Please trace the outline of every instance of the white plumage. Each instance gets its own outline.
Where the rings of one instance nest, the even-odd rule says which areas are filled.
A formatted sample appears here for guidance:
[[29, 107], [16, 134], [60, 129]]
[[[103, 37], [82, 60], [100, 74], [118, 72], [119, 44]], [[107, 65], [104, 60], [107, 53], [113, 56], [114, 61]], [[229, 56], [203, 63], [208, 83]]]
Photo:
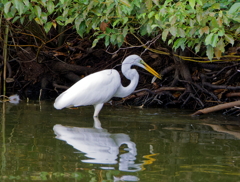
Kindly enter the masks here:
[[95, 109], [94, 116], [97, 117], [104, 103], [108, 102], [112, 97], [125, 97], [131, 94], [135, 89], [138, 83], [139, 77], [138, 73], [135, 69], [131, 69], [131, 66], [134, 65], [141, 67], [145, 69], [160, 79], [162, 77], [143, 61], [139, 56], [135, 55], [130, 55], [123, 61], [122, 66], [122, 72], [126, 78], [131, 81], [127, 87], [123, 87], [121, 83], [121, 79], [118, 71], [113, 69], [109, 69], [97, 72], [87, 76], [77, 82], [71, 87], [67, 90], [58, 96], [55, 101], [54, 106], [57, 109], [61, 109], [67, 107], [75, 107], [80, 106], [93, 105]]

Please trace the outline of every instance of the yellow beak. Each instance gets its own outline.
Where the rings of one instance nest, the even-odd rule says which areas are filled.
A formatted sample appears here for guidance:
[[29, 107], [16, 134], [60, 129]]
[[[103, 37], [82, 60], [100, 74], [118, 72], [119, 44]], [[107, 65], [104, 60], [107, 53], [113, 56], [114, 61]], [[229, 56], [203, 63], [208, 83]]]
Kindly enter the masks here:
[[156, 77], [160, 79], [163, 77], [158, 73], [146, 63], [143, 61], [142, 62], [142, 63], [147, 71]]

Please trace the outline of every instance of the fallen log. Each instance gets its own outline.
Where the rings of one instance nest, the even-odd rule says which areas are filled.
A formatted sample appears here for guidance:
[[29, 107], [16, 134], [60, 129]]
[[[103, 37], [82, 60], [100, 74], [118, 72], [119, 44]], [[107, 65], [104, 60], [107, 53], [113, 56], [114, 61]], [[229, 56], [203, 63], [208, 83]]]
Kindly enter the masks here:
[[238, 101], [236, 101], [227, 103], [221, 104], [211, 107], [199, 110], [192, 114], [192, 116], [195, 116], [209, 113], [225, 109], [230, 108], [236, 106], [240, 106], [240, 100]]

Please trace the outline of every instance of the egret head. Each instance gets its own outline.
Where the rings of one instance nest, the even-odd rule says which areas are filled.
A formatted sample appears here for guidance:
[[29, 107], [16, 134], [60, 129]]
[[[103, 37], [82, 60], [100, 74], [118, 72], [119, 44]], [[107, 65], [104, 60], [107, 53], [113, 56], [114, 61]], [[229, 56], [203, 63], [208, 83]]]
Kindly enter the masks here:
[[161, 79], [161, 75], [158, 73], [146, 63], [142, 60], [142, 58], [137, 55], [132, 55], [128, 56], [124, 61], [123, 64], [127, 64], [134, 65], [138, 66], [146, 70], [153, 75], [158, 78]]

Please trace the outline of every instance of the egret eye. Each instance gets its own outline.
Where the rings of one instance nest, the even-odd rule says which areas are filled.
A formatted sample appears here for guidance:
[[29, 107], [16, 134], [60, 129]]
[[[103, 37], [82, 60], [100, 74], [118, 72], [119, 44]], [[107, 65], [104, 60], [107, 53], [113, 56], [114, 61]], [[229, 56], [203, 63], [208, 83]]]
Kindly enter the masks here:
[[144, 64], [143, 65], [146, 63], [142, 60], [140, 60], [140, 64]]

